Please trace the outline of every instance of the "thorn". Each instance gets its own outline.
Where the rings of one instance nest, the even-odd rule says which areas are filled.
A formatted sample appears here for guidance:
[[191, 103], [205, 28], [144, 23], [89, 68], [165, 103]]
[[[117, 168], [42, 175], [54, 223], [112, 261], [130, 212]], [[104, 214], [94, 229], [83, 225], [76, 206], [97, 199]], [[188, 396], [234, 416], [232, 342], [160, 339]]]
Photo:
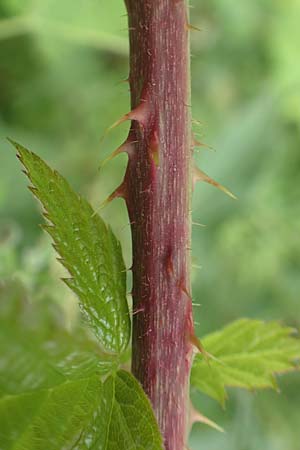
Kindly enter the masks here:
[[202, 31], [201, 29], [189, 23], [186, 23], [186, 30], [189, 31], [198, 31], [198, 32]]
[[208, 176], [208, 175], [198, 168], [199, 167], [194, 166], [193, 171], [193, 184], [194, 184], [198, 181], [203, 181], [216, 187], [225, 193], [232, 198], [236, 200], [237, 198], [233, 193], [216, 181]]
[[[205, 360], [210, 367], [210, 359], [217, 362], [222, 365], [225, 365], [225, 363], [210, 353], [205, 350], [199, 338], [194, 334], [190, 334], [189, 336], [189, 340], [192, 345], [198, 350], [198, 352], [202, 354]], [[194, 321], [194, 324], [200, 325], [201, 324]]]
[[146, 122], [147, 112], [147, 103], [145, 100], [141, 99], [141, 101], [139, 105], [131, 111], [127, 113], [105, 130], [105, 131], [101, 139], [101, 143], [103, 141], [105, 137], [111, 130], [115, 128], [119, 125], [128, 120], [135, 120], [139, 122], [142, 126], [145, 126]]
[[202, 354], [208, 365], [210, 365], [209, 359], [212, 358], [212, 355], [208, 354], [210, 353], [207, 353], [202, 344], [199, 338], [194, 334], [189, 334], [189, 340], [192, 345]]
[[120, 154], [123, 153], [127, 153], [128, 155], [132, 154], [132, 153], [134, 149], [133, 144], [138, 143], [138, 141], [137, 140], [133, 141], [129, 141], [127, 139], [124, 143], [115, 150], [107, 157], [101, 162], [98, 170], [101, 170], [104, 166], [105, 165], [115, 157]]
[[192, 268], [199, 269], [197, 270], [202, 270], [203, 266], [202, 265], [192, 264], [192, 266], [191, 264]]
[[127, 120], [135, 120], [141, 124], [144, 128], [146, 122], [147, 112], [147, 107], [146, 102], [145, 100], [141, 100], [141, 102], [138, 106], [128, 113], [123, 116], [109, 127], [105, 130], [101, 138], [100, 139], [100, 143], [102, 143], [109, 132]]
[[91, 217], [93, 217], [101, 210], [106, 206], [113, 200], [116, 198], [121, 198], [125, 199], [126, 197], [126, 185], [124, 180], [119, 187], [118, 186], [114, 192], [108, 196], [108, 198], [101, 203], [98, 208], [96, 208]]
[[192, 141], [194, 149], [196, 147], [202, 147], [206, 148], [211, 151], [215, 151], [212, 147], [194, 138], [193, 139]]
[[140, 104], [126, 115], [127, 116], [127, 120], [135, 120], [142, 124], [144, 127], [146, 124], [147, 112], [147, 104], [146, 100], [142, 99], [141, 98]]
[[187, 289], [183, 282], [184, 281], [180, 281], [179, 286], [180, 290], [191, 300], [192, 300], [192, 297], [190, 293]]
[[193, 424], [198, 422], [203, 423], [215, 429], [220, 432], [224, 433], [224, 429], [198, 411], [199, 410], [196, 410], [192, 404], [191, 402], [190, 405], [190, 411], [189, 424], [191, 429]]

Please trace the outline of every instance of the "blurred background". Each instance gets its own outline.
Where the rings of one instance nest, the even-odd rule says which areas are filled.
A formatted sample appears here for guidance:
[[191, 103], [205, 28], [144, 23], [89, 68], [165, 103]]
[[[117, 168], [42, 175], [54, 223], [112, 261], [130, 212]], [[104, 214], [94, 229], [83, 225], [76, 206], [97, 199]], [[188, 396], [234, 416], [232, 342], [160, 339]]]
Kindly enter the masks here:
[[[300, 0], [222, 0], [194, 1], [191, 6], [191, 22], [202, 31], [192, 33], [192, 98], [195, 134], [198, 139], [207, 143], [212, 149], [203, 149], [194, 155], [203, 170], [229, 188], [239, 197], [235, 202], [212, 187], [201, 184], [196, 188], [193, 204], [193, 220], [207, 226], [193, 226], [193, 295], [195, 304], [195, 318], [200, 337], [241, 316], [270, 320], [276, 319], [296, 327], [300, 326], [299, 302], [300, 282], [300, 182], [300, 58]], [[0, 0], [0, 251], [1, 301], [9, 301], [10, 296], [16, 295], [15, 286], [31, 298], [44, 298], [61, 304], [70, 315], [76, 304], [74, 297], [58, 279], [61, 272], [48, 239], [38, 226], [41, 220], [38, 207], [28, 190], [18, 163], [4, 137], [9, 136], [37, 153], [60, 172], [97, 207], [121, 181], [126, 164], [126, 156], [120, 156], [99, 171], [100, 162], [123, 141], [129, 125], [124, 124], [101, 140], [104, 130], [129, 109], [128, 85], [122, 82], [128, 75], [127, 20], [122, 0]], [[191, 449], [222, 450], [297, 450], [300, 442], [300, 378], [296, 373], [279, 380], [282, 393], [268, 392], [254, 394], [233, 390], [225, 411], [205, 396], [195, 395], [194, 401], [204, 413], [224, 427], [227, 433], [221, 434], [203, 425], [194, 425], [190, 445]], [[101, 211], [123, 244], [126, 263], [130, 265], [130, 233], [126, 211], [121, 200], [117, 200]]]

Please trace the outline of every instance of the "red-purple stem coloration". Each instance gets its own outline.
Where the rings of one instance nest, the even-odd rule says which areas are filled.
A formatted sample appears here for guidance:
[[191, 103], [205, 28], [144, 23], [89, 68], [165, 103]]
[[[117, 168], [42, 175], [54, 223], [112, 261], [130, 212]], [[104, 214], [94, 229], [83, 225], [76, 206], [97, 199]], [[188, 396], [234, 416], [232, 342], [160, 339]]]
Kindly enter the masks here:
[[151, 401], [162, 433], [166, 450], [181, 450], [185, 449], [188, 414], [189, 380], [193, 349], [192, 343], [194, 332], [192, 316], [190, 277], [190, 241], [191, 141], [189, 51], [188, 10], [186, 0], [126, 0], [130, 34], [130, 73], [129, 77], [132, 111], [122, 118], [132, 120], [129, 136], [123, 148], [130, 155], [124, 182], [113, 195], [125, 197], [132, 226], [133, 254], [133, 352], [132, 369]]

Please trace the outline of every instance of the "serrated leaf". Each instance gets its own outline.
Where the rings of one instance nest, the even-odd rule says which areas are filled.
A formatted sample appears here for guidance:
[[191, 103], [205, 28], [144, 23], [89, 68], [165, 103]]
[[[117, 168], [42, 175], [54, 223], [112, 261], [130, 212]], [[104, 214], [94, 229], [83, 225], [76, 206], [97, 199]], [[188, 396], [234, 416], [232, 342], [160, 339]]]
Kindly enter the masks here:
[[101, 377], [110, 372], [116, 370], [116, 363], [115, 359], [99, 352], [97, 345], [86, 337], [82, 331], [78, 330], [72, 334], [62, 330], [54, 330], [53, 334], [42, 339], [37, 332], [20, 330], [8, 324], [1, 322], [0, 335], [0, 395], [22, 393], [42, 388], [49, 388], [67, 381], [88, 377], [92, 374], [96, 374]]
[[44, 227], [53, 239], [55, 248], [61, 257], [60, 261], [69, 271], [71, 278], [65, 280], [66, 284], [76, 293], [79, 298], [81, 308], [87, 321], [92, 327], [104, 351], [111, 353], [119, 354], [126, 349], [130, 335], [130, 322], [126, 294], [126, 274], [120, 244], [115, 237], [112, 231], [94, 211], [87, 201], [75, 193], [65, 179], [46, 165], [38, 156], [16, 143], [12, 142], [18, 152], [18, 156], [25, 168], [32, 185], [30, 189], [43, 205], [44, 213], [47, 223]]
[[106, 444], [113, 401], [113, 381], [111, 377], [103, 384], [98, 377], [94, 375], [89, 378], [63, 383], [52, 388], [14, 396], [5, 396], [0, 399], [0, 450], [60, 450], [104, 448]]
[[122, 370], [118, 372], [118, 361], [112, 356], [103, 355], [99, 350], [98, 343], [89, 336], [83, 327], [75, 328], [73, 333], [65, 331], [61, 322], [56, 322], [57, 311], [45, 317], [44, 302], [37, 301], [27, 302], [18, 287], [10, 290], [0, 291], [0, 450], [112, 450], [118, 441], [118, 449], [161, 450], [161, 438], [151, 406], [141, 387], [132, 375]]
[[162, 450], [161, 437], [149, 402], [138, 383], [132, 375], [120, 370], [116, 375], [112, 375], [103, 383], [94, 375], [86, 379], [66, 382], [53, 388], [35, 391], [27, 394], [3, 396], [0, 400], [0, 450], [91, 450]]
[[222, 329], [203, 338], [202, 343], [206, 351], [214, 357], [209, 360], [209, 366], [202, 355], [196, 355], [191, 375], [191, 385], [217, 400], [223, 405], [227, 397], [226, 386], [238, 387], [253, 390], [267, 388], [276, 388], [275, 375], [295, 370], [295, 362], [300, 359], [300, 340], [292, 336], [294, 329], [282, 326], [276, 322], [266, 323], [258, 320], [240, 319]]
[[58, 306], [52, 305], [51, 313], [45, 309], [49, 306], [49, 301], [34, 301], [30, 302], [26, 299], [25, 288], [15, 282], [13, 286], [8, 285], [4, 291], [0, 290], [0, 396], [7, 394], [17, 394], [43, 388], [50, 388], [65, 382], [88, 377], [93, 374], [102, 377], [117, 369], [118, 362], [113, 356], [102, 353], [96, 340], [92, 339], [85, 327], [74, 326], [70, 332], [65, 329], [62, 322], [56, 319], [63, 314]]
[[140, 385], [132, 375], [122, 370], [117, 373], [115, 388], [115, 400], [112, 413], [112, 419], [109, 433], [107, 450], [162, 450], [162, 439], [158, 429], [154, 415], [148, 399], [145, 395]]

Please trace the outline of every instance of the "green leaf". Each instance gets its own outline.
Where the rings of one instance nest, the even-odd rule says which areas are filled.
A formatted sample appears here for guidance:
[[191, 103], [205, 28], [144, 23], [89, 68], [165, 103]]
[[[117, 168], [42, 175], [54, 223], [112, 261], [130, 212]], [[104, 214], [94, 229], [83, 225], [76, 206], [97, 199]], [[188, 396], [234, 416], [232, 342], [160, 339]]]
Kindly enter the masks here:
[[39, 390], [27, 394], [3, 396], [0, 400], [0, 450], [85, 450], [89, 449], [98, 450], [161, 450], [162, 446], [160, 434], [149, 402], [139, 385], [132, 375], [120, 370], [116, 375], [112, 375], [103, 383], [95, 375], [88, 378], [74, 381], [65, 382], [58, 386], [47, 390]]
[[71, 277], [63, 281], [78, 295], [81, 308], [87, 321], [92, 327], [105, 352], [119, 354], [126, 349], [130, 335], [130, 321], [126, 296], [126, 274], [120, 244], [115, 237], [112, 231], [94, 211], [87, 201], [75, 193], [65, 179], [59, 174], [51, 169], [36, 155], [18, 144], [11, 141], [18, 151], [18, 156], [25, 168], [26, 173], [32, 184], [30, 189], [43, 205], [44, 213], [47, 223], [44, 227], [54, 240], [54, 246], [61, 257], [60, 261], [69, 271]]
[[253, 390], [267, 388], [277, 388], [275, 375], [291, 371], [297, 368], [295, 362], [300, 359], [300, 340], [292, 336], [294, 329], [282, 326], [276, 322], [266, 323], [258, 320], [240, 319], [222, 329], [203, 338], [202, 343], [205, 349], [212, 357], [207, 364], [202, 355], [196, 355], [191, 375], [191, 385], [215, 399], [224, 405], [227, 395], [225, 386], [238, 387]]
[[96, 374], [101, 377], [117, 368], [117, 363], [114, 358], [101, 353], [96, 343], [87, 337], [83, 330], [75, 329], [73, 335], [62, 329], [55, 329], [51, 335], [43, 337], [35, 331], [21, 330], [9, 323], [0, 322], [0, 395], [22, 393], [42, 388], [49, 388], [69, 381], [88, 377], [92, 374]]
[[122, 370], [118, 371], [118, 360], [112, 356], [102, 355], [96, 340], [92, 340], [84, 327], [76, 328], [71, 332], [65, 331], [61, 321], [57, 322], [57, 309], [45, 313], [45, 301], [28, 302], [20, 285], [0, 286], [0, 450], [88, 450], [106, 450], [117, 449], [162, 450], [161, 438], [151, 406], [141, 387], [132, 375]]
[[161, 436], [149, 401], [139, 384], [133, 376], [124, 370], [118, 372], [116, 379], [115, 390], [115, 401], [113, 407], [111, 424], [109, 434], [108, 445], [107, 450], [159, 450], [163, 449]]
[[70, 331], [64, 327], [63, 314], [59, 305], [51, 304], [51, 299], [27, 301], [26, 290], [23, 285], [14, 281], [14, 283], [5, 283], [0, 288], [0, 396], [8, 394], [18, 394], [43, 388], [50, 388], [65, 382], [88, 377], [95, 374], [100, 377], [116, 371], [119, 363], [114, 356], [104, 354], [96, 341], [87, 328], [74, 324]]
[[5, 396], [0, 399], [0, 450], [38, 450], [45, 449], [49, 450], [101, 448], [105, 448], [106, 444], [113, 401], [113, 380], [111, 376], [103, 385], [98, 377], [94, 375], [89, 378], [68, 382], [47, 390], [40, 390], [30, 393], [12, 396]]

